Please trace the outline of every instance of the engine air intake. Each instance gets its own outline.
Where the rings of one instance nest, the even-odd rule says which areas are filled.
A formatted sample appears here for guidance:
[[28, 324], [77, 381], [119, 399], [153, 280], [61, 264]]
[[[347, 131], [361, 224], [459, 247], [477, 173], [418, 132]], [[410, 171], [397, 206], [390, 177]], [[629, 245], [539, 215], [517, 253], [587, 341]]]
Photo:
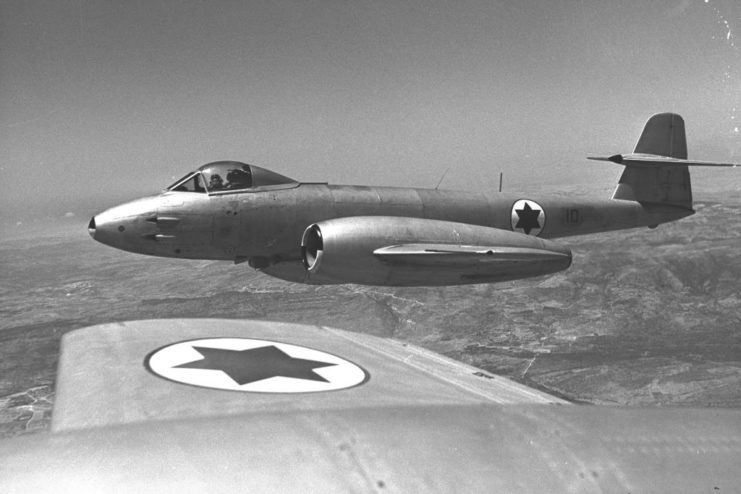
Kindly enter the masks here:
[[321, 230], [318, 225], [315, 224], [308, 227], [303, 233], [301, 243], [301, 256], [303, 264], [310, 272], [312, 272], [319, 268], [320, 263], [323, 253], [323, 242]]

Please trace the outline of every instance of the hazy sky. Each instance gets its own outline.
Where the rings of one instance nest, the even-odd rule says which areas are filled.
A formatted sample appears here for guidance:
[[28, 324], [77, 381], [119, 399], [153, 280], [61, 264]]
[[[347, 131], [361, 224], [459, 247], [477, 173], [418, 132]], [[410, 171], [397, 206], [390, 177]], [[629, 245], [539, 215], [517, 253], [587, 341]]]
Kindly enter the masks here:
[[229, 158], [261, 165], [300, 180], [433, 187], [448, 167], [443, 187], [496, 190], [500, 170], [508, 188], [536, 188], [539, 184], [576, 182], [590, 188], [614, 183], [621, 170], [617, 166], [584, 161], [586, 154], [631, 151], [645, 120], [655, 112], [674, 111], [685, 116], [691, 157], [741, 160], [741, 4], [738, 0], [576, 1], [279, 1], [0, 1], [0, 155], [2, 221], [14, 223], [27, 215], [75, 213], [87, 217], [98, 211], [85, 210], [158, 190], [205, 162]]

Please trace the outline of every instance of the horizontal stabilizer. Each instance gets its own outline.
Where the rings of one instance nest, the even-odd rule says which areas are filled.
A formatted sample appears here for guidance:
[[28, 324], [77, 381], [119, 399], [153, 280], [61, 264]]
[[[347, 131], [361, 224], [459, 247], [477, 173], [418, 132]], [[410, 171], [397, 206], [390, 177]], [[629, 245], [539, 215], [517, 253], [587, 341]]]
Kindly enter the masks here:
[[618, 154], [607, 157], [588, 157], [589, 160], [607, 161], [627, 166], [674, 166], [678, 165], [691, 166], [724, 167], [734, 167], [741, 166], [739, 163], [732, 163], [709, 161], [690, 160], [650, 154], [634, 154], [625, 154], [627, 155]]
[[373, 251], [374, 256], [386, 262], [404, 264], [427, 265], [440, 265], [459, 266], [465, 264], [488, 263], [499, 263], [506, 264], [523, 262], [546, 261], [554, 261], [569, 258], [570, 254], [565, 248], [563, 252], [534, 248], [483, 246], [448, 244], [428, 244], [401, 244], [378, 248]]

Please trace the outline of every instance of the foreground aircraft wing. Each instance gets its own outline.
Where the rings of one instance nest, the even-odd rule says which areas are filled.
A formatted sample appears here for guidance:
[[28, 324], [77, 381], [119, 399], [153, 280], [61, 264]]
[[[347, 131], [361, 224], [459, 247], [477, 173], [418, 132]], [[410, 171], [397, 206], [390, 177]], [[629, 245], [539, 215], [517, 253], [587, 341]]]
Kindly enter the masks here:
[[152, 320], [95, 326], [67, 334], [63, 340], [51, 434], [32, 435], [0, 442], [0, 492], [444, 492], [731, 492], [741, 487], [741, 412], [732, 410], [626, 409], [571, 405], [560, 399], [412, 345], [323, 327], [269, 322], [199, 319], [191, 320]]

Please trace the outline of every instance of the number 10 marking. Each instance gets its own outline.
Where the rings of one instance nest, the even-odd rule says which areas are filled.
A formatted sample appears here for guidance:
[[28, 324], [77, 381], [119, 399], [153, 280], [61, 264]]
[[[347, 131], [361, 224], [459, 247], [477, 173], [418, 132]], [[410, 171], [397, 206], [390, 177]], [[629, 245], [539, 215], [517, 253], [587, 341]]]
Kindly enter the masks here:
[[575, 224], [580, 223], [580, 213], [578, 209], [566, 208], [562, 209], [563, 213], [564, 223], [569, 224]]

